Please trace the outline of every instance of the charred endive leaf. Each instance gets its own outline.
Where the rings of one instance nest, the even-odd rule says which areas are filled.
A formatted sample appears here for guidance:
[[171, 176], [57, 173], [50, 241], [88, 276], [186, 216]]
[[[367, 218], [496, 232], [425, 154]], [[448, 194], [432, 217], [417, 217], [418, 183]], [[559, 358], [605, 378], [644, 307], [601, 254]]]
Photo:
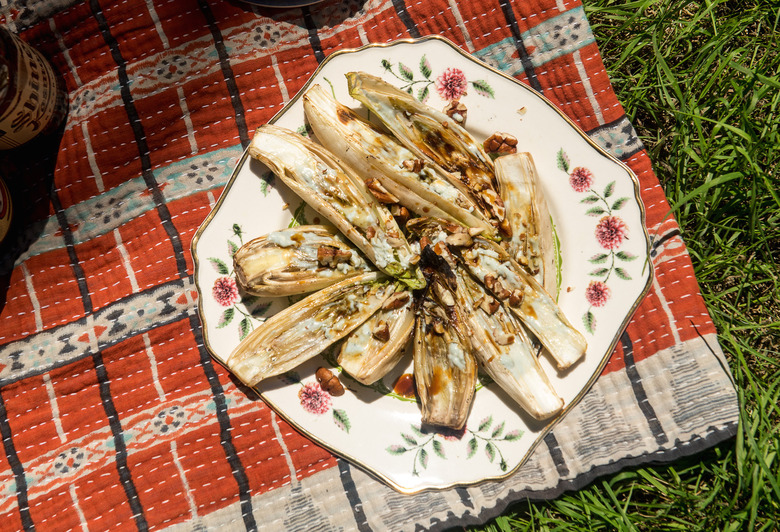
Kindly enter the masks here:
[[377, 311], [394, 290], [395, 282], [381, 273], [371, 272], [352, 277], [314, 293], [271, 317], [248, 335], [227, 358], [227, 366], [245, 384], [252, 386], [267, 378], [290, 370], [316, 355], [348, 334]]
[[318, 212], [330, 221], [382, 271], [397, 278], [413, 289], [424, 287], [425, 281], [415, 263], [419, 258], [407, 241], [388, 209], [378, 202], [352, 170], [345, 166], [326, 149], [294, 132], [271, 124], [267, 124], [258, 128], [248, 150], [250, 155], [267, 165], [292, 190]]
[[559, 413], [563, 406], [563, 400], [553, 389], [548, 377], [537, 359], [533, 345], [520, 322], [502, 305], [466, 272], [457, 270], [460, 304], [466, 309], [470, 309], [469, 318], [474, 333], [473, 342], [475, 356], [486, 372], [502, 389], [526, 411], [536, 419], [541, 420], [547, 419]]
[[308, 120], [320, 142], [333, 153], [366, 179], [370, 188], [372, 179], [378, 180], [383, 188], [402, 205], [421, 216], [434, 216], [483, 230], [485, 235], [495, 235], [496, 231], [477, 207], [470, 196], [451, 183], [436, 167], [419, 158], [395, 139], [328, 95], [320, 85], [314, 85], [303, 96], [304, 109]]
[[[414, 377], [422, 409], [422, 423], [458, 429], [464, 426], [469, 413], [476, 385], [477, 366], [472, 352], [471, 331], [460, 307], [456, 304], [454, 295], [453, 274], [444, 263], [433, 258], [434, 265], [426, 267], [428, 286], [418, 305], [418, 314], [415, 326], [414, 351]], [[433, 254], [429, 246], [423, 250], [423, 256]]]
[[[552, 387], [547, 376], [539, 363], [531, 342], [521, 324], [498, 299], [493, 296], [467, 272], [457, 266], [458, 260], [450, 249], [450, 245], [457, 247], [458, 243], [450, 244], [440, 235], [448, 233], [442, 221], [428, 218], [420, 218], [410, 222], [409, 229], [432, 243], [424, 250], [424, 254], [431, 250], [444, 260], [454, 273], [456, 282], [455, 302], [471, 326], [473, 353], [488, 375], [514, 400], [525, 410], [538, 420], [548, 419], [561, 411], [563, 402]], [[460, 242], [464, 247], [467, 242]]]
[[338, 363], [345, 372], [363, 384], [370, 385], [383, 377], [394, 368], [404, 355], [405, 348], [412, 336], [415, 318], [412, 293], [407, 288], [396, 292], [386, 300], [381, 309], [346, 337], [339, 352]]
[[556, 263], [556, 256], [551, 217], [534, 162], [530, 154], [525, 152], [501, 156], [494, 161], [495, 173], [502, 199], [506, 208], [506, 218], [512, 229], [512, 238], [508, 240], [509, 252], [514, 260], [528, 269], [540, 284], [551, 294], [557, 294]]
[[325, 226], [309, 225], [279, 230], [254, 239], [242, 245], [234, 255], [234, 268], [238, 282], [245, 291], [253, 295], [266, 297], [295, 295], [315, 291], [345, 279], [371, 270], [371, 266], [361, 256], [358, 250], [346, 243]]
[[472, 246], [462, 251], [463, 262], [470, 272], [481, 281], [496, 298], [507, 304], [510, 309], [538, 339], [554, 359], [559, 369], [565, 370], [584, 356], [587, 345], [584, 337], [569, 322], [553, 299], [536, 280], [511, 258], [501, 246], [476, 236]]
[[461, 126], [445, 114], [417, 101], [414, 97], [379, 78], [362, 72], [352, 72], [347, 74], [350, 95], [365, 105], [395, 136], [403, 144], [419, 158], [431, 161], [450, 176], [451, 182], [459, 182], [465, 186], [487, 216], [494, 221], [504, 236], [511, 236], [511, 228], [505, 219], [505, 208], [497, 190], [494, 173], [493, 163], [480, 144]]

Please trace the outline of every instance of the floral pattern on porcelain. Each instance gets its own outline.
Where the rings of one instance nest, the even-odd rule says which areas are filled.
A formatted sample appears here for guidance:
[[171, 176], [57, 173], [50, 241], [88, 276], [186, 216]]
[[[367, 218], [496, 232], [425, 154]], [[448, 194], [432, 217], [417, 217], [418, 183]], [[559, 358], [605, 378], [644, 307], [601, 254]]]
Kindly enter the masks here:
[[616, 181], [610, 181], [600, 194], [594, 187], [595, 176], [588, 168], [580, 166], [570, 169], [570, 159], [562, 147], [557, 153], [557, 167], [568, 174], [569, 185], [576, 193], [588, 193], [586, 197], [580, 200], [582, 204], [590, 205], [585, 214], [592, 217], [600, 217], [593, 233], [598, 244], [605, 251], [591, 256], [589, 262], [600, 267], [589, 272], [590, 276], [598, 279], [591, 280], [584, 292], [585, 298], [590, 305], [581, 318], [587, 332], [593, 334], [598, 323], [593, 309], [606, 307], [612, 295], [612, 290], [607, 284], [612, 274], [621, 279], [629, 281], [633, 278], [621, 263], [634, 261], [637, 256], [627, 251], [618, 250], [628, 238], [628, 226], [622, 218], [614, 214], [629, 202], [629, 198], [624, 196], [616, 199], [611, 199], [615, 191]]
[[[286, 383], [299, 385], [299, 389], [297, 393], [298, 403], [302, 410], [308, 414], [319, 417], [331, 412], [333, 422], [342, 432], [349, 433], [352, 427], [349, 415], [345, 409], [335, 407], [333, 403], [339, 399], [333, 396], [321, 387], [323, 386], [313, 378], [308, 382], [303, 382], [296, 371], [290, 371], [281, 377]], [[326, 358], [333, 358], [330, 349]], [[335, 368], [336, 371], [340, 371], [340, 368]]]
[[211, 295], [213, 299], [220, 307], [224, 307], [216, 326], [219, 330], [231, 324], [237, 314], [242, 316], [238, 324], [238, 339], [242, 340], [261, 322], [260, 318], [265, 314], [270, 307], [270, 303], [262, 302], [259, 298], [246, 294], [241, 294], [232, 268], [227, 265], [232, 264], [233, 256], [243, 243], [243, 230], [239, 224], [235, 223], [232, 226], [232, 236], [238, 239], [238, 245], [231, 237], [226, 240], [227, 259], [213, 256], [207, 259], [219, 276], [214, 282], [211, 289]]
[[440, 74], [434, 78], [434, 73], [427, 56], [423, 55], [417, 65], [418, 71], [417, 73], [403, 62], [393, 63], [389, 60], [385, 59], [381, 61], [382, 68], [401, 82], [400, 89], [414, 96], [421, 102], [426, 103], [431, 93], [430, 89], [432, 85], [439, 96], [445, 101], [458, 100], [466, 95], [470, 84], [478, 94], [491, 99], [495, 98], [495, 92], [489, 82], [483, 79], [469, 81], [462, 69], [452, 67], [448, 67]]
[[385, 449], [389, 454], [397, 456], [414, 453], [412, 464], [412, 476], [420, 476], [418, 466], [423, 469], [427, 469], [431, 455], [443, 460], [447, 460], [448, 449], [454, 452], [468, 434], [465, 459], [472, 459], [477, 453], [481, 445], [484, 444], [484, 454], [490, 464], [495, 463], [501, 472], [507, 472], [508, 465], [501, 450], [500, 444], [504, 442], [513, 442], [519, 440], [525, 431], [518, 429], [505, 432], [506, 422], [501, 422], [493, 426], [493, 416], [487, 416], [481, 420], [476, 430], [469, 429], [467, 425], [459, 430], [440, 428], [433, 430], [423, 429], [422, 425], [410, 425], [409, 432], [403, 432], [399, 435], [404, 443], [390, 445]]

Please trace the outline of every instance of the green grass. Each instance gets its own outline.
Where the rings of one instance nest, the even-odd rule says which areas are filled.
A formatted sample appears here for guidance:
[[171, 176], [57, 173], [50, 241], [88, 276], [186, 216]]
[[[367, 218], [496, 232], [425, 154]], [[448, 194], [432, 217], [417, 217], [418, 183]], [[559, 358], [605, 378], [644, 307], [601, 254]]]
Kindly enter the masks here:
[[715, 323], [736, 380], [741, 408], [738, 437], [703, 453], [662, 467], [635, 468], [594, 481], [586, 488], [545, 503], [519, 503], [509, 508], [502, 516], [472, 531], [544, 530], [780, 530], [780, 310], [780, 108], [780, 9], [777, 1], [635, 1], [585, 0], [586, 10], [616, 92], [646, 146], [681, 227], [704, 298]]

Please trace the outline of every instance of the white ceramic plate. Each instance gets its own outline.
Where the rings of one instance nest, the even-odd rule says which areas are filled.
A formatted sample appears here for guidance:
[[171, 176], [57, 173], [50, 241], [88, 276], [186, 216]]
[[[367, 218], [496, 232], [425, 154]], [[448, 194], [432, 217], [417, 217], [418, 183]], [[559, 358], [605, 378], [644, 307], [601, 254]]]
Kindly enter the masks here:
[[[361, 69], [410, 90], [436, 108], [442, 109], [449, 98], [460, 96], [469, 111], [466, 126], [480, 141], [498, 130], [517, 136], [521, 150], [531, 152], [540, 174], [560, 242], [562, 262], [559, 304], [572, 323], [585, 335], [589, 345], [584, 361], [560, 375], [546, 359], [541, 360], [556, 389], [566, 402], [564, 414], [581, 398], [601, 372], [622, 331], [650, 285], [649, 242], [636, 178], [629, 169], [594, 144], [548, 101], [524, 85], [469, 56], [442, 38], [397, 42], [336, 53], [323, 62], [304, 89], [315, 82], [332, 88], [340, 101], [355, 108], [358, 104], [348, 96], [344, 73]], [[366, 387], [342, 375], [348, 393], [334, 398], [321, 391], [313, 376], [318, 366], [333, 367], [333, 356], [326, 353], [286, 376], [264, 382], [256, 389], [267, 403], [305, 435], [370, 472], [398, 490], [409, 493], [506, 477], [519, 467], [556, 421], [541, 424], [529, 418], [493, 384], [477, 390], [466, 428], [458, 433], [429, 432], [421, 427], [419, 405], [390, 392], [397, 377], [410, 371], [411, 361], [373, 387]], [[207, 348], [221, 364], [246, 333], [289, 303], [287, 298], [242, 300], [234, 284], [231, 254], [244, 242], [273, 230], [288, 227], [293, 219], [305, 224], [322, 221], [261, 164], [244, 154], [212, 212], [197, 231], [192, 245], [200, 312]], [[276, 124], [295, 130], [304, 130], [304, 113], [299, 93], [273, 120]]]

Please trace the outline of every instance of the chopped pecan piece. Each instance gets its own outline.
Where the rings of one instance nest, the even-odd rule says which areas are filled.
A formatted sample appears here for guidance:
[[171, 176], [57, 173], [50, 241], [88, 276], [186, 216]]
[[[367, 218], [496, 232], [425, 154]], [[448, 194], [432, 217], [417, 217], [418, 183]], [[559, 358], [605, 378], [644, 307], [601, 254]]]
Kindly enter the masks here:
[[459, 233], [467, 233], [467, 228], [460, 224], [451, 222], [444, 223], [442, 227], [446, 232], [450, 234]]
[[364, 181], [371, 194], [381, 203], [390, 204], [398, 203], [399, 199], [392, 194], [375, 178], [369, 178]]
[[320, 265], [332, 267], [336, 252], [336, 249], [328, 246], [319, 246], [317, 253], [317, 258]]
[[319, 367], [316, 371], [315, 376], [317, 380], [321, 384], [328, 380], [333, 376], [332, 372], [328, 369], [324, 367]]
[[448, 235], [445, 240], [447, 244], [457, 247], [461, 247], [470, 246], [473, 242], [471, 236], [466, 232], [460, 232]]
[[336, 253], [334, 258], [335, 264], [340, 264], [346, 262], [350, 260], [352, 256], [352, 252], [349, 250], [342, 250], [338, 249]]
[[390, 210], [391, 214], [395, 217], [397, 222], [400, 226], [404, 226], [411, 216], [409, 210], [405, 207], [397, 203], [390, 206]]
[[417, 173], [421, 172], [424, 166], [424, 161], [420, 159], [409, 159], [402, 162], [402, 166], [406, 169], [413, 172]]
[[349, 261], [352, 256], [352, 252], [348, 250], [343, 250], [329, 246], [322, 245], [318, 247], [317, 254], [318, 263], [324, 266], [334, 268], [339, 264]]
[[483, 146], [488, 153], [496, 153], [503, 154], [516, 153], [518, 141], [516, 137], [505, 133], [497, 132], [484, 141]]
[[338, 377], [325, 367], [319, 367], [315, 374], [316, 378], [323, 390], [334, 396], [342, 396], [345, 392], [344, 388]]
[[384, 342], [389, 341], [390, 337], [389, 327], [387, 323], [383, 320], [378, 322], [372, 331], [372, 336], [378, 340]]
[[496, 280], [493, 285], [492, 290], [498, 299], [505, 300], [509, 298], [511, 294], [509, 290], [506, 289], [500, 281]]
[[494, 314], [500, 306], [500, 302], [493, 297], [489, 296], [485, 296], [480, 302], [479, 307], [481, 308], [490, 315]]
[[518, 307], [522, 304], [524, 297], [523, 291], [519, 289], [516, 289], [510, 294], [508, 302], [511, 307]]
[[436, 243], [433, 247], [433, 251], [439, 256], [443, 256], [447, 251], [446, 243], [440, 241]]
[[467, 109], [465, 105], [458, 100], [451, 100], [448, 104], [443, 110], [445, 114], [454, 120], [461, 125], [464, 125], [467, 115]]
[[394, 310], [400, 308], [408, 302], [410, 298], [409, 292], [396, 292], [392, 295], [383, 303], [382, 308], [384, 310]]

